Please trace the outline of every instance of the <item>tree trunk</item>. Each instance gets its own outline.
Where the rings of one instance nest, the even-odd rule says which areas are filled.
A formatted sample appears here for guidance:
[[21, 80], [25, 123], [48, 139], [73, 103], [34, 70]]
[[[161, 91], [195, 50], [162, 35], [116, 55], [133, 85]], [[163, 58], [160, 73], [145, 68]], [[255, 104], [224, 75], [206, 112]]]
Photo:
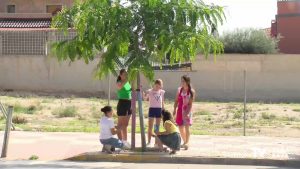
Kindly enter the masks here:
[[133, 85], [132, 88], [133, 89], [132, 92], [132, 98], [131, 105], [132, 113], [131, 134], [131, 149], [134, 150], [135, 148], [135, 140], [136, 124], [136, 101], [137, 95], [136, 88], [134, 82], [131, 84]]
[[138, 104], [139, 112], [140, 126], [141, 136], [142, 150], [143, 152], [146, 151], [146, 146], [145, 133], [144, 122], [144, 118], [142, 104], [142, 98], [141, 83], [140, 74], [138, 71], [137, 78], [137, 88]]

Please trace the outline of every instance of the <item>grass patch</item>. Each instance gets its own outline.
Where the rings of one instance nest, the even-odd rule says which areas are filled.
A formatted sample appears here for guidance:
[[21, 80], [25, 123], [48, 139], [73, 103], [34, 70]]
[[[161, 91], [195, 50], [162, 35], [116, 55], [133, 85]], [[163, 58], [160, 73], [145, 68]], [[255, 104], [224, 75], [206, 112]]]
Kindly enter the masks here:
[[279, 120], [286, 121], [297, 121], [299, 120], [295, 117], [291, 116], [283, 116], [285, 117], [280, 117]]
[[90, 111], [92, 112], [92, 117], [95, 119], [100, 119], [101, 118], [103, 113], [97, 110], [98, 109], [94, 106], [93, 106]]
[[17, 113], [25, 113], [27, 110], [27, 108], [23, 106], [19, 103], [16, 103], [14, 106], [14, 112]]
[[194, 113], [197, 115], [211, 115], [211, 112], [210, 112], [206, 110], [201, 110], [201, 111]]
[[59, 108], [53, 111], [52, 114], [60, 118], [69, 117], [76, 117], [74, 116], [78, 115], [77, 108], [74, 106], [70, 106], [63, 108]]
[[23, 106], [19, 103], [16, 103], [14, 106], [14, 112], [17, 113], [32, 114], [34, 114], [37, 110], [41, 110], [43, 108], [40, 106], [30, 105], [29, 107]]
[[243, 109], [239, 109], [235, 111], [233, 111], [233, 118], [236, 119], [240, 119], [242, 117], [243, 113]]
[[276, 115], [270, 113], [264, 112], [261, 114], [261, 118], [267, 120], [271, 120], [276, 119]]
[[300, 107], [299, 109], [297, 108], [298, 109], [293, 109], [294, 112], [300, 112]]

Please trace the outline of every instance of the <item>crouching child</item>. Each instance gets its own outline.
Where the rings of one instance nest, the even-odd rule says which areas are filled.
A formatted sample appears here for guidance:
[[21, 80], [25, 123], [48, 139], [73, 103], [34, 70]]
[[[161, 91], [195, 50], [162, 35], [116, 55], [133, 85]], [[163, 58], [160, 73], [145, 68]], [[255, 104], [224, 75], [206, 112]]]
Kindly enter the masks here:
[[165, 145], [171, 149], [170, 155], [171, 154], [176, 154], [176, 152], [180, 150], [181, 138], [173, 119], [172, 115], [169, 111], [163, 110], [162, 113], [163, 122], [163, 126], [165, 130], [164, 132], [158, 132], [157, 135], [153, 135], [157, 138], [158, 138], [158, 144], [161, 151], [163, 151], [163, 145]]
[[102, 152], [106, 152], [112, 154], [115, 149], [116, 148], [125, 149], [129, 149], [130, 147], [130, 146], [127, 142], [123, 142], [120, 140], [114, 137], [114, 135], [118, 134], [119, 131], [116, 126], [115, 128], [113, 117], [113, 113], [114, 113], [111, 106], [106, 106], [101, 109], [101, 110], [104, 114], [104, 115], [100, 120], [100, 141], [103, 146]]

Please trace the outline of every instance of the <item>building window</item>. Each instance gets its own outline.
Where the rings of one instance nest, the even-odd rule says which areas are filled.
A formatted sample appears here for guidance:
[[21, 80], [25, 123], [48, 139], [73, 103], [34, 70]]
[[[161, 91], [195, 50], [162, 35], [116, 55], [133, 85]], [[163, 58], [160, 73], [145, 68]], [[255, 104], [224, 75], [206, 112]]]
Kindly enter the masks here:
[[15, 13], [15, 5], [7, 5], [7, 12], [10, 13]]
[[46, 7], [46, 11], [47, 13], [51, 13], [52, 15], [56, 15], [58, 12], [62, 10], [62, 5], [47, 5]]

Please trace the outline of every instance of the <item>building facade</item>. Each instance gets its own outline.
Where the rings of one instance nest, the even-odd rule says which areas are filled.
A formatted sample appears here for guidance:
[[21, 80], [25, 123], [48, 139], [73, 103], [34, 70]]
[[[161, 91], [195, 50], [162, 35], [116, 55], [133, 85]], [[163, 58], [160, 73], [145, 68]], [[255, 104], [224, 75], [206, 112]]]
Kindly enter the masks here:
[[280, 52], [290, 54], [300, 54], [300, 4], [300, 0], [278, 0], [277, 5], [278, 9], [277, 11], [276, 20], [272, 22], [272, 28], [271, 32], [274, 37], [279, 37], [280, 39], [279, 46]]
[[51, 18], [64, 7], [69, 7], [73, 4], [73, 0], [0, 0], [0, 28], [49, 28], [51, 24]]

